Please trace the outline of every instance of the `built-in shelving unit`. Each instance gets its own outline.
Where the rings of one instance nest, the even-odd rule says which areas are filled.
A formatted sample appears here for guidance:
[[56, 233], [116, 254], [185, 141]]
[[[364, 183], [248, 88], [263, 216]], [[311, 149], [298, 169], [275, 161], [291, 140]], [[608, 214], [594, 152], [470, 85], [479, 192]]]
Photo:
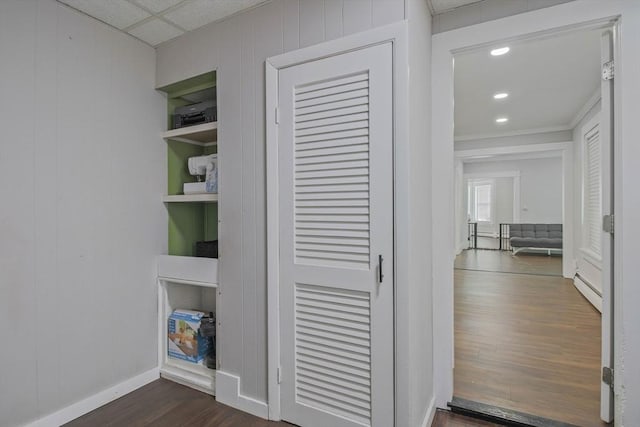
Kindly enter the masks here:
[[193, 202], [216, 203], [218, 200], [218, 194], [188, 194], [186, 195], [164, 195], [161, 200], [166, 203], [183, 202]]
[[217, 143], [217, 122], [211, 122], [167, 131], [162, 134], [163, 139], [168, 140], [169, 139], [201, 146], [216, 145]]
[[174, 309], [188, 309], [216, 313], [219, 301], [218, 280], [218, 259], [195, 256], [196, 242], [216, 240], [218, 232], [218, 194], [209, 193], [199, 194], [183, 194], [183, 183], [195, 182], [197, 178], [189, 174], [187, 163], [190, 157], [217, 153], [217, 122], [209, 122], [171, 130], [174, 108], [204, 101], [215, 100], [216, 92], [216, 78], [215, 71], [158, 89], [167, 94], [168, 108], [168, 130], [161, 135], [167, 146], [167, 193], [160, 198], [168, 212], [168, 254], [158, 256], [158, 295], [159, 365], [161, 376], [215, 396], [215, 382], [216, 370], [209, 368], [202, 363], [197, 364], [169, 357], [168, 352], [168, 319]]

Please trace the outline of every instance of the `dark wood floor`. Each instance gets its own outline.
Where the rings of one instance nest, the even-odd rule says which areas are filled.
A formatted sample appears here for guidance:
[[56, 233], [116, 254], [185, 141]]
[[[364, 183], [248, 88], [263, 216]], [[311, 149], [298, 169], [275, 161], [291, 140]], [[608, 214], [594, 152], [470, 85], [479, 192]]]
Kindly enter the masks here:
[[500, 425], [489, 422], [468, 417], [447, 411], [438, 409], [431, 427], [496, 427]]
[[69, 427], [94, 427], [121, 426], [134, 427], [150, 426], [157, 427], [272, 427], [292, 427], [292, 425], [284, 422], [270, 422], [219, 403], [211, 396], [164, 379], [159, 379], [137, 390], [87, 414], [65, 425]]
[[499, 272], [522, 274], [550, 275], [555, 276], [562, 276], [562, 257], [558, 255], [552, 255], [527, 253], [521, 252], [516, 255], [511, 255], [511, 252], [507, 251], [481, 250], [465, 250], [456, 257], [454, 268], [458, 269]]
[[600, 366], [600, 315], [576, 290], [571, 281], [559, 277], [463, 270], [455, 270], [455, 358], [454, 391], [455, 396], [585, 427], [599, 427], [606, 425], [599, 420]]

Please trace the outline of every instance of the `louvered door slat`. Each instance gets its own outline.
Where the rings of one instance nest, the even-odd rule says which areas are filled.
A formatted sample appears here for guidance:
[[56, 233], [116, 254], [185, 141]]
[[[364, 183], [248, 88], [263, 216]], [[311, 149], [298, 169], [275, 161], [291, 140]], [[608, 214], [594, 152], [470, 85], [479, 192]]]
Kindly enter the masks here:
[[351, 114], [366, 113], [368, 114], [368, 104], [359, 104], [357, 105], [351, 106], [322, 111], [314, 113], [301, 114], [297, 116], [295, 120], [296, 126], [304, 123], [308, 121], [320, 120], [322, 119], [346, 116], [353, 115]]
[[368, 97], [368, 88], [360, 89], [334, 93], [317, 98], [298, 100], [299, 95], [296, 96], [296, 108], [301, 108], [331, 104], [336, 102], [354, 99], [360, 99]]
[[336, 124], [337, 123], [351, 123], [364, 120], [368, 120], [369, 116], [366, 110], [358, 112], [351, 114], [345, 114], [332, 116], [324, 118], [312, 119], [314, 120], [309, 119], [304, 121], [296, 122], [296, 130], [300, 130], [310, 128], [319, 127]]
[[333, 381], [342, 381], [352, 387], [356, 387], [361, 390], [365, 390], [370, 388], [371, 384], [369, 379], [356, 374], [352, 372], [348, 372], [342, 371], [333, 367], [329, 367], [307, 361], [297, 360], [298, 364], [304, 367], [306, 371], [315, 373], [319, 376], [322, 376]]
[[363, 97], [359, 97], [321, 104], [297, 108], [295, 114], [297, 120], [304, 120], [309, 115], [319, 113], [332, 113], [340, 109], [341, 109], [359, 106], [368, 106], [369, 102], [369, 98], [365, 96]]
[[307, 93], [335, 87], [365, 80], [368, 80], [367, 75], [362, 73], [356, 73], [358, 74], [336, 78], [321, 82], [304, 84], [299, 86], [295, 89], [295, 93], [299, 95]]
[[314, 142], [329, 140], [334, 140], [338, 139], [359, 137], [363, 136], [367, 136], [368, 132], [368, 128], [364, 126], [364, 123], [357, 122], [360, 127], [351, 127], [336, 131], [310, 135], [297, 136], [296, 140], [297, 144], [304, 144]]
[[298, 99], [305, 99], [320, 96], [327, 95], [334, 93], [366, 87], [368, 87], [368, 81], [367, 76], [361, 73], [354, 76], [337, 79], [326, 82], [314, 84], [307, 86], [299, 86], [295, 91]]
[[368, 119], [343, 122], [339, 122], [337, 117], [332, 120], [328, 120], [328, 123], [321, 125], [311, 126], [296, 130], [296, 136], [300, 137], [304, 136], [329, 134], [334, 135], [340, 132], [358, 129], [368, 129], [369, 123]]

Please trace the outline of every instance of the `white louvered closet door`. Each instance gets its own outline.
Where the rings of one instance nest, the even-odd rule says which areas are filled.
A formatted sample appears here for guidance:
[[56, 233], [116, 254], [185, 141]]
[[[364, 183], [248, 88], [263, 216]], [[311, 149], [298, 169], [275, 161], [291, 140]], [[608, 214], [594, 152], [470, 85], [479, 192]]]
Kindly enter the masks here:
[[[394, 422], [393, 339], [393, 212], [392, 45], [384, 44], [287, 68], [279, 72], [279, 161], [280, 258], [281, 412], [282, 419], [305, 427], [392, 426]], [[380, 282], [379, 260], [381, 256], [383, 278]]]

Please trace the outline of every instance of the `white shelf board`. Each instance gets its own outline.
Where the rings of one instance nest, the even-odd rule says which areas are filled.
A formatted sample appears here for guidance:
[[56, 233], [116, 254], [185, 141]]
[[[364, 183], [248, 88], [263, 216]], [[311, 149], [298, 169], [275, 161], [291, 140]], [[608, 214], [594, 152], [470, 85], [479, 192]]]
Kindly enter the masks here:
[[215, 370], [206, 367], [202, 365], [194, 364], [178, 360], [178, 359], [167, 358], [160, 369], [161, 376], [171, 380], [209, 394], [215, 395]]
[[158, 278], [160, 280], [197, 286], [215, 288], [218, 282], [218, 259], [214, 258], [197, 257], [166, 255], [160, 255], [158, 258]]
[[161, 198], [163, 202], [193, 202], [218, 203], [218, 194], [214, 193], [204, 193], [202, 194], [197, 194], [175, 195], [165, 195]]
[[217, 122], [211, 122], [177, 129], [169, 130], [163, 133], [162, 137], [166, 140], [170, 139], [197, 145], [214, 145], [217, 141]]

